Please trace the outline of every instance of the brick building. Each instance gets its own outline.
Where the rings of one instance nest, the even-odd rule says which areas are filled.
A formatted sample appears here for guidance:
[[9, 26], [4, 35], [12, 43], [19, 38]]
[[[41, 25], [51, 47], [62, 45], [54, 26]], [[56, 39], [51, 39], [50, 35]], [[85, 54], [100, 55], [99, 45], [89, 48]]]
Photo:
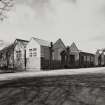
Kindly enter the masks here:
[[80, 52], [79, 55], [79, 63], [80, 67], [94, 67], [94, 62], [95, 64], [94, 60], [95, 62], [95, 55], [91, 53], [84, 52]]
[[62, 40], [60, 39], [57, 40], [54, 44], [51, 42], [50, 42], [40, 39], [32, 37], [26, 48], [26, 52], [27, 66], [27, 70], [38, 70], [38, 71], [42, 69], [44, 70], [44, 69], [48, 70], [49, 69], [61, 69], [62, 67], [62, 62], [61, 64], [62, 60], [63, 60], [61, 55], [62, 51], [66, 50], [66, 48]]
[[26, 52], [27, 66], [27, 70], [33, 70], [48, 69], [49, 67], [50, 53], [50, 45], [51, 47], [50, 42], [40, 39], [32, 37], [28, 44], [26, 48]]
[[66, 51], [66, 47], [61, 39], [58, 39], [53, 45], [52, 50], [53, 48], [52, 57], [52, 68], [55, 69], [60, 69], [64, 68], [65, 62], [65, 55], [62, 53]]
[[25, 59], [26, 53], [25, 49], [28, 42], [29, 41], [18, 39], [16, 39], [13, 43], [8, 46], [4, 48], [0, 51], [0, 68], [9, 69], [14, 69], [25, 70], [26, 66], [26, 60]]

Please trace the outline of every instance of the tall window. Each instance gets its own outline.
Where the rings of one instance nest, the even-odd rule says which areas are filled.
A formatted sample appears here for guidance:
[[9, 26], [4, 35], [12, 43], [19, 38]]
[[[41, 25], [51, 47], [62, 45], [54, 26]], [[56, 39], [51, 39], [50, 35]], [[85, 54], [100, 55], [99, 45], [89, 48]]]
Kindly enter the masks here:
[[17, 58], [21, 58], [22, 54], [21, 55], [21, 50], [17, 51], [16, 52], [16, 56]]
[[54, 55], [54, 50], [52, 53], [52, 59], [55, 60]]
[[33, 57], [37, 56], [37, 48], [32, 48], [34, 49], [29, 49], [29, 56], [31, 57], [35, 56]]
[[2, 58], [2, 52], [0, 55], [0, 58]]
[[89, 63], [90, 60], [90, 56], [87, 56], [87, 60]]
[[84, 56], [84, 61], [86, 61], [86, 56]]
[[29, 56], [32, 57], [32, 49], [29, 49]]
[[91, 56], [91, 62], [94, 62], [94, 57]]
[[33, 56], [37, 56], [37, 49], [35, 48], [33, 48]]

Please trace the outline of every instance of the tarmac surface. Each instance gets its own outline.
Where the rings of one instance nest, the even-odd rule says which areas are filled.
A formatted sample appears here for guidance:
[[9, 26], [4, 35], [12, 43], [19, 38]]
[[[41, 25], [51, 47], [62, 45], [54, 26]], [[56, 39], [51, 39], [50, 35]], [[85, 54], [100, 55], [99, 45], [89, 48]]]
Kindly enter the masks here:
[[28, 71], [13, 73], [8, 73], [0, 74], [0, 81], [10, 80], [22, 78], [35, 77], [45, 77], [49, 76], [47, 77], [52, 76], [61, 76], [70, 75], [74, 75], [89, 74], [101, 74], [99, 73], [104, 74], [105, 72], [105, 67], [98, 67], [96, 68], [87, 68], [73, 69], [67, 69], [57, 70], [43, 71]]
[[10, 73], [0, 74], [0, 105], [105, 105], [105, 67], [102, 67], [98, 68], [89, 68], [83, 69], [85, 68], [77, 69], [67, 69], [61, 70], [45, 71], [41, 71], [37, 72], [33, 71], [22, 72], [14, 73]]

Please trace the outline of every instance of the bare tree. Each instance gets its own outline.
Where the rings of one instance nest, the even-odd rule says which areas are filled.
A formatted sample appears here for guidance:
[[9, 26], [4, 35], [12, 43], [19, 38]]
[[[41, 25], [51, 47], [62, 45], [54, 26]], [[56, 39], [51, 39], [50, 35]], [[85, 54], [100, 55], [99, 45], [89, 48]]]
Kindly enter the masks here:
[[14, 0], [0, 0], [0, 21], [1, 21], [5, 20], [3, 19], [7, 17], [7, 13], [11, 8], [12, 6], [13, 8]]

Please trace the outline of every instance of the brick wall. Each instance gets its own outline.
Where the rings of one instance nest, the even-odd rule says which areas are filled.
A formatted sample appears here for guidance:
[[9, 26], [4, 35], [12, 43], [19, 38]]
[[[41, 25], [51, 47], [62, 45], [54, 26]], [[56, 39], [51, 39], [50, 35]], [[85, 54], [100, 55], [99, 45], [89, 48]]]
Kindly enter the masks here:
[[53, 60], [52, 61], [42, 58], [41, 59], [41, 69], [45, 70], [49, 70], [54, 69], [52, 70], [57, 69], [62, 69], [63, 68], [63, 64], [62, 66], [61, 61]]

